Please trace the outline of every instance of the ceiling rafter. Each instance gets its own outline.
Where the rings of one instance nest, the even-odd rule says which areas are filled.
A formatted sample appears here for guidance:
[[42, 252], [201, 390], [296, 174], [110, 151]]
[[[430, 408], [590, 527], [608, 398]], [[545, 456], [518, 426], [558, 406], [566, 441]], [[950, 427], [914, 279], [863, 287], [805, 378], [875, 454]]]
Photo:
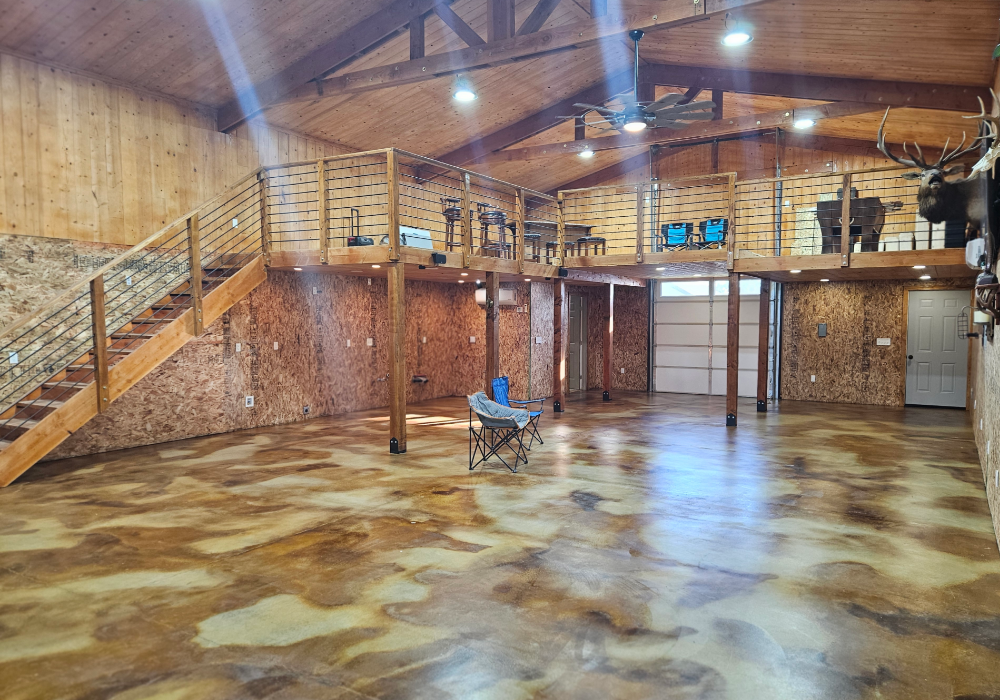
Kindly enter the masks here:
[[487, 42], [474, 30], [448, 5], [441, 4], [434, 7], [434, 12], [441, 20], [448, 27], [469, 47], [474, 47], [483, 45]]
[[522, 36], [539, 31], [559, 4], [560, 0], [540, 0], [516, 33], [517, 36]]

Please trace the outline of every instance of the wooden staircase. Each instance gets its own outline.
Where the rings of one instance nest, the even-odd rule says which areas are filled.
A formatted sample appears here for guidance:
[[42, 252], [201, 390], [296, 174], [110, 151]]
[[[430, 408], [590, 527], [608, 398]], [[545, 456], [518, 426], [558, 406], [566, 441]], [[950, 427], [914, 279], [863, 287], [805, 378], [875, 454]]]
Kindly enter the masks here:
[[145, 240], [48, 304], [14, 322], [0, 333], [0, 486], [6, 486], [99, 413], [266, 279], [266, 215], [262, 217], [263, 198], [255, 191], [263, 186], [256, 171], [205, 205]]

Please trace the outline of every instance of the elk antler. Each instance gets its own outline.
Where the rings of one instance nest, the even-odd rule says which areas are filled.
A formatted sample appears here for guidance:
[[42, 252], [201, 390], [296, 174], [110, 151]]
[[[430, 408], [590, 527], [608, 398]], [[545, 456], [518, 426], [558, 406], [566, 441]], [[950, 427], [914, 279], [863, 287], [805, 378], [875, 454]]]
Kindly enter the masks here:
[[909, 158], [901, 158], [896, 156], [887, 148], [885, 143], [884, 126], [891, 108], [887, 108], [885, 114], [878, 130], [877, 143], [877, 147], [885, 156], [898, 163], [905, 166], [919, 168], [926, 171], [929, 168], [923, 158], [922, 151], [917, 143], [914, 142], [918, 155], [914, 156], [909, 153], [904, 142], [903, 147], [904, 152]]
[[[980, 119], [980, 135], [974, 139], [967, 149], [960, 151], [962, 144], [964, 144], [965, 133], [963, 131], [963, 142], [951, 153], [945, 156], [943, 152], [937, 167], [941, 167], [951, 161], [974, 150], [978, 146], [981, 141], [992, 138], [995, 139], [1000, 129], [1000, 119], [986, 113], [982, 99], [977, 96], [980, 106], [980, 114], [967, 116], [963, 116], [965, 119]], [[998, 103], [997, 96], [990, 87], [990, 92], [993, 97], [995, 103]], [[945, 150], [948, 148], [946, 142]], [[985, 134], [983, 132], [985, 126]]]

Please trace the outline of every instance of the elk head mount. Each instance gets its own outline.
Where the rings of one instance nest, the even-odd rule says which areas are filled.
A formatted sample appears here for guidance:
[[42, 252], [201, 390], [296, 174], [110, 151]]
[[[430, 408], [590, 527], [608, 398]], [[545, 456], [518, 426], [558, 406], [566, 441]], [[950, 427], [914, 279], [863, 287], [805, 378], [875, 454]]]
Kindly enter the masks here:
[[895, 156], [886, 145], [884, 127], [890, 110], [888, 107], [878, 130], [877, 144], [879, 149], [885, 156], [902, 165], [921, 169], [919, 173], [907, 172], [900, 176], [906, 179], [921, 180], [917, 195], [919, 214], [933, 224], [948, 220], [963, 220], [979, 228], [987, 213], [986, 193], [981, 180], [982, 172], [975, 172], [968, 177], [948, 182], [946, 177], [962, 170], [962, 165], [947, 165], [979, 148], [981, 142], [996, 137], [998, 122], [996, 118], [987, 115], [980, 98], [981, 114], [965, 118], [980, 119], [980, 134], [965, 148], [966, 135], [963, 131], [961, 144], [952, 151], [948, 151], [950, 139], [946, 140], [942, 153], [937, 162], [931, 165], [926, 162], [919, 144], [914, 142], [916, 155], [910, 154], [904, 141], [903, 148], [906, 158]]

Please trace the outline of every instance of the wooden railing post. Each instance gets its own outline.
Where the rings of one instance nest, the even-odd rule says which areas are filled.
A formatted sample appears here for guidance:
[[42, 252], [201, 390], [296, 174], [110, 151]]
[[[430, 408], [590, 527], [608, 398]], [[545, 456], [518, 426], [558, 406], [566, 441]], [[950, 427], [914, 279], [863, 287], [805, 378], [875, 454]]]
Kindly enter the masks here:
[[269, 217], [269, 209], [267, 200], [268, 180], [267, 170], [263, 167], [258, 174], [259, 192], [261, 250], [266, 264], [269, 265], [271, 261], [271, 237]]
[[387, 164], [387, 210], [388, 232], [390, 249], [389, 256], [389, 261], [398, 261], [400, 257], [399, 201], [399, 183], [397, 155], [395, 149], [391, 149], [386, 152]]
[[644, 242], [644, 212], [645, 186], [641, 184], [636, 187], [637, 200], [636, 211], [636, 262], [641, 263], [643, 258]]
[[728, 220], [726, 234], [727, 258], [727, 269], [732, 271], [737, 254], [736, 231], [736, 173], [730, 173], [728, 177]]
[[92, 279], [90, 284], [94, 354], [93, 360], [98, 412], [103, 414], [109, 403], [108, 357], [105, 312], [104, 274], [101, 274]]
[[557, 246], [556, 255], [559, 261], [559, 266], [564, 266], [565, 248], [565, 227], [564, 204], [564, 195], [562, 191], [557, 192]]
[[471, 182], [469, 172], [463, 173], [463, 183], [461, 199], [462, 215], [462, 237], [463, 267], [467, 268], [471, 267], [472, 245], [473, 236], [472, 227], [471, 202], [472, 202], [471, 191]]
[[405, 295], [404, 262], [389, 263], [387, 272], [389, 332], [389, 408], [390, 454], [405, 454], [407, 447], [406, 422], [406, 390], [409, 382], [406, 376], [405, 309]]
[[726, 422], [727, 427], [735, 427], [737, 423], [738, 395], [739, 385], [739, 340], [740, 292], [739, 283], [740, 275], [735, 272], [729, 272], [729, 293], [727, 301], [727, 339]]
[[525, 212], [525, 198], [523, 188], [519, 188], [515, 191], [516, 203], [515, 212], [516, 234], [516, 241], [515, 245], [518, 263], [518, 273], [524, 273], [525, 253], [525, 221], [526, 217]]
[[328, 263], [329, 232], [328, 203], [328, 195], [326, 181], [325, 159], [319, 159], [317, 163], [317, 197], [320, 255], [320, 261], [323, 265]]
[[851, 211], [851, 182], [852, 178], [850, 173], [845, 173], [843, 176], [842, 190], [843, 194], [841, 220], [841, 253], [842, 257], [841, 264], [844, 267], [849, 266], [851, 247], [850, 233]]
[[199, 218], [197, 213], [193, 213], [188, 219], [187, 223], [189, 235], [190, 282], [191, 290], [190, 303], [193, 313], [193, 336], [199, 336], [203, 331], [202, 286], [202, 266], [200, 246], [200, 239]]

